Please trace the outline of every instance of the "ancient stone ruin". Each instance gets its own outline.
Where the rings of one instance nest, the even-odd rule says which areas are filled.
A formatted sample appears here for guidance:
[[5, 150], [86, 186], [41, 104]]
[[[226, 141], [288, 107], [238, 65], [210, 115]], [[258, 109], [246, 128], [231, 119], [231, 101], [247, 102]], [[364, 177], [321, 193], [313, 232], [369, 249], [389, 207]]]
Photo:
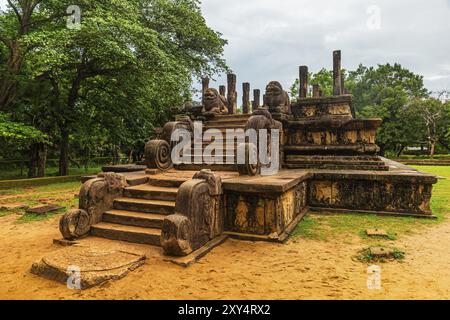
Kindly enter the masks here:
[[[340, 50], [334, 54], [334, 77], [333, 96], [323, 96], [320, 87], [313, 85], [312, 96], [308, 94], [308, 67], [300, 67], [300, 96], [292, 103], [280, 83], [275, 81], [269, 82], [262, 100], [259, 90], [254, 90], [253, 103], [250, 102], [250, 84], [243, 83], [242, 115], [237, 112], [236, 75], [229, 74], [227, 87], [222, 86], [217, 90], [209, 87], [209, 79], [203, 79], [203, 105], [198, 107], [188, 103], [175, 116], [174, 121], [167, 123], [160, 132], [158, 139], [150, 141], [146, 147], [146, 170], [139, 166], [106, 167], [103, 173], [86, 181], [81, 189], [79, 208], [64, 215], [59, 225], [64, 239], [73, 240], [87, 236], [105, 237], [109, 239], [161, 246], [165, 255], [181, 257], [197, 252], [219, 237], [284, 242], [307, 212], [346, 213], [366, 213], [421, 217], [432, 217], [430, 202], [433, 184], [437, 182], [436, 178], [379, 156], [379, 148], [375, 142], [377, 129], [381, 124], [381, 119], [356, 119], [351, 95], [345, 94], [341, 73]], [[192, 135], [192, 163], [173, 163], [170, 155], [175, 145], [171, 139], [173, 131], [180, 129], [193, 133], [195, 122], [202, 122], [204, 132], [211, 129], [221, 132], [231, 129], [253, 129], [259, 132], [280, 130], [279, 152], [272, 150], [271, 157], [280, 159], [280, 170], [276, 174], [268, 176], [260, 175], [262, 164], [249, 162], [249, 156], [255, 146], [247, 141], [227, 143], [219, 138], [214, 141], [224, 146], [223, 162], [209, 164], [195, 158], [195, 154], [201, 154], [211, 142], [198, 143]], [[236, 163], [237, 148], [242, 146], [245, 151], [245, 163]]]

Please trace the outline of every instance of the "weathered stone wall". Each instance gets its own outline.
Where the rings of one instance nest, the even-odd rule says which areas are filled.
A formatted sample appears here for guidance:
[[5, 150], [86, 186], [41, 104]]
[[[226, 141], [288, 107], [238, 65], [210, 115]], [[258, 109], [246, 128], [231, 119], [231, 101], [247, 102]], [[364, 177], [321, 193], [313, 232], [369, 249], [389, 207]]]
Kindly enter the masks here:
[[298, 185], [283, 193], [273, 194], [241, 193], [228, 191], [225, 196], [226, 214], [226, 230], [236, 232], [251, 234], [262, 235], [281, 234], [286, 228], [306, 207], [307, 191], [307, 183], [303, 182]]
[[320, 118], [326, 116], [342, 116], [353, 117], [352, 97], [348, 95], [344, 96], [334, 97], [326, 97], [304, 98], [299, 99], [296, 103], [292, 105], [291, 109], [293, 114], [295, 118]]
[[430, 205], [432, 190], [432, 184], [428, 182], [411, 180], [405, 181], [368, 180], [355, 177], [354, 179], [348, 178], [339, 180], [335, 179], [314, 179], [310, 182], [308, 196], [308, 202], [309, 206], [313, 207], [337, 209], [345, 209], [355, 211], [365, 211], [407, 214], [432, 215]]
[[286, 145], [338, 145], [361, 144], [375, 144], [376, 134], [376, 129], [365, 128], [359, 129], [316, 129], [314, 130], [300, 129], [290, 129], [288, 134], [286, 136]]

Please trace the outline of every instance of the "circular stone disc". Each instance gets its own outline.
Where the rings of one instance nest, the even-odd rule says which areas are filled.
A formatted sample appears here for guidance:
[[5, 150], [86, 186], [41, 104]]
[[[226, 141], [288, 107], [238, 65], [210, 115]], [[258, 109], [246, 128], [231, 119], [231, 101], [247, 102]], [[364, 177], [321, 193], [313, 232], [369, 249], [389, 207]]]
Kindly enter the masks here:
[[145, 259], [145, 256], [142, 256], [117, 250], [105, 250], [94, 248], [70, 247], [51, 253], [42, 259], [43, 262], [52, 267], [62, 270], [66, 270], [70, 266], [75, 266], [84, 272], [95, 272], [106, 271], [121, 268]]

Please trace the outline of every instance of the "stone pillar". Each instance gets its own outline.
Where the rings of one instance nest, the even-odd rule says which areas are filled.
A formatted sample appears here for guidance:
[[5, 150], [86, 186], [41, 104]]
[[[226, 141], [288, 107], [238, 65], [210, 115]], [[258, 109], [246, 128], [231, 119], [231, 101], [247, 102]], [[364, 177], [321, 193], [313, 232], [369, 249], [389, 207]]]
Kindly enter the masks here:
[[345, 75], [341, 73], [341, 93], [343, 94], [347, 94], [347, 90], [345, 88]]
[[204, 96], [206, 91], [209, 87], [209, 80], [210, 82], [209, 78], [205, 77], [207, 78], [202, 78], [202, 103], [204, 106]]
[[342, 94], [342, 86], [341, 65], [341, 52], [342, 51], [338, 50], [333, 52], [333, 94], [334, 96], [338, 96]]
[[320, 86], [316, 84], [317, 85], [313, 85], [313, 97], [315, 98], [320, 97], [321, 93]]
[[227, 85], [228, 93], [227, 97], [228, 101], [228, 108], [229, 114], [236, 114], [237, 112], [237, 100], [236, 85], [237, 81], [236, 76], [235, 74], [228, 74], [227, 77], [228, 87]]
[[219, 87], [219, 94], [222, 96], [226, 97], [226, 86], [222, 85], [220, 86]]
[[306, 66], [301, 66], [299, 69], [299, 78], [300, 82], [299, 95], [300, 98], [305, 98], [307, 97], [308, 89], [308, 67]]
[[261, 93], [259, 89], [255, 89], [253, 92], [253, 103], [252, 107], [253, 111], [257, 110], [260, 106], [260, 103]]
[[250, 113], [250, 83], [243, 83], [243, 114], [247, 114]]

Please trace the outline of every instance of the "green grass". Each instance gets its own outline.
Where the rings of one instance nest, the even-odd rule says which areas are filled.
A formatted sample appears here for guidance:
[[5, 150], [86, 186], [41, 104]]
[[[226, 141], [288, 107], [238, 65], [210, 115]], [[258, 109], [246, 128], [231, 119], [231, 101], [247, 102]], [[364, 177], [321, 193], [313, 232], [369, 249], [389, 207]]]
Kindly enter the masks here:
[[[313, 239], [327, 241], [337, 237], [346, 238], [344, 236], [359, 235], [363, 242], [373, 246], [378, 242], [391, 242], [404, 235], [412, 234], [423, 229], [440, 223], [448, 219], [450, 211], [450, 167], [438, 166], [416, 166], [417, 169], [445, 178], [440, 180], [434, 187], [431, 207], [434, 215], [438, 217], [438, 220], [422, 219], [407, 217], [388, 217], [365, 214], [345, 214], [327, 215], [313, 214], [307, 215], [303, 221], [299, 224], [291, 235], [295, 238]], [[376, 229], [385, 229], [389, 236], [385, 239], [381, 238], [370, 238], [365, 235], [365, 229]]]
[[393, 256], [391, 259], [381, 258], [376, 257], [372, 255], [369, 248], [364, 248], [366, 249], [361, 250], [356, 257], [356, 259], [364, 263], [385, 263], [385, 262], [393, 260], [402, 261], [405, 259], [405, 252], [397, 248], [393, 248]]
[[[0, 180], [10, 180], [23, 179], [27, 179], [27, 171], [25, 168], [21, 173], [21, 170], [16, 168], [17, 169], [4, 169], [0, 170]], [[101, 167], [91, 167], [87, 169], [83, 168], [71, 167], [73, 168], [69, 168], [69, 175], [85, 175], [97, 173], [101, 171]], [[46, 169], [46, 177], [54, 177], [58, 176], [58, 168], [52, 167]]]
[[78, 200], [75, 196], [79, 191], [81, 184], [80, 182], [67, 182], [63, 183], [58, 183], [49, 185], [30, 188], [19, 188], [6, 190], [2, 190], [1, 196], [16, 196], [10, 199], [6, 199], [1, 203], [23, 203], [31, 207], [43, 204], [40, 200], [48, 199], [53, 204], [63, 207], [65, 209], [43, 215], [27, 214], [24, 209], [6, 210], [0, 210], [0, 217], [13, 214], [17, 214], [21, 216], [15, 221], [18, 223], [24, 223], [44, 220], [65, 212], [69, 209], [77, 206]]

